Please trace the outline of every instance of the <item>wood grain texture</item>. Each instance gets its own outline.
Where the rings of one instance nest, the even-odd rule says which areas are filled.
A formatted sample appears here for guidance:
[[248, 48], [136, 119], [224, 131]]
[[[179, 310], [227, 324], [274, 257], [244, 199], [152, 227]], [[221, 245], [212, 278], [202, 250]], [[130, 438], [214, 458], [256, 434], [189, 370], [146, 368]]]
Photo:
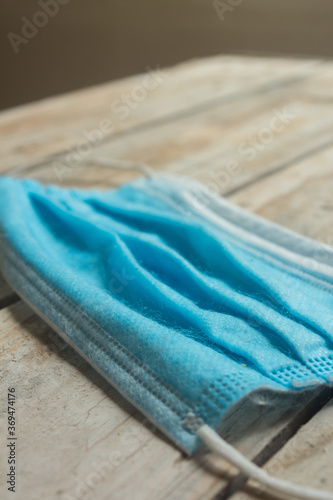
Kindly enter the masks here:
[[[273, 65], [270, 59], [223, 57], [215, 57], [210, 59], [184, 63], [172, 68], [162, 71], [157, 80], [156, 88], [148, 90], [144, 99], [135, 97], [135, 87], [143, 87], [145, 74], [71, 93], [64, 96], [48, 99], [2, 112], [0, 116], [0, 155], [2, 172], [12, 167], [41, 160], [50, 155], [65, 151], [69, 147], [75, 147], [86, 138], [85, 131], [91, 132], [101, 125], [102, 120], [111, 119], [114, 125], [112, 131], [103, 134], [103, 141], [113, 140], [120, 135], [132, 133], [145, 127], [153, 128], [161, 122], [171, 121], [184, 114], [192, 114], [222, 102], [236, 101], [243, 96], [259, 93], [272, 86], [279, 86], [303, 79], [316, 73], [320, 61], [299, 61], [296, 68], [293, 60], [285, 59], [276, 59]], [[127, 106], [127, 113], [119, 113], [119, 101], [128, 95], [132, 96]]]
[[[243, 207], [306, 235], [331, 244], [333, 211], [331, 197], [333, 182], [332, 102], [333, 63], [317, 61], [233, 57], [229, 56], [189, 62], [168, 70], [166, 79], [141, 102], [87, 155], [88, 166], [77, 166], [60, 180], [61, 185], [112, 187], [138, 176], [135, 172], [119, 172], [96, 166], [94, 154], [149, 163], [154, 169], [174, 172], [199, 180]], [[20, 489], [16, 498], [30, 500], [49, 498], [61, 500], [120, 499], [193, 500], [227, 498], [243, 484], [243, 478], [224, 461], [202, 451], [193, 459], [186, 458], [135, 410], [25, 305], [18, 302], [0, 310], [1, 365], [1, 433], [6, 426], [2, 395], [9, 385], [15, 385], [18, 391], [19, 467]], [[109, 114], [110, 103], [143, 82], [143, 75], [0, 113], [2, 169], [37, 163], [41, 166], [25, 173], [47, 182], [59, 182], [54, 169], [55, 155], [82, 140], [82, 130], [92, 130]], [[248, 457], [263, 465], [327, 401], [327, 392], [303, 395], [297, 403], [282, 411], [276, 401], [272, 407], [264, 403], [236, 407], [225, 423], [224, 436]], [[12, 292], [0, 279], [0, 306], [11, 303]], [[302, 483], [304, 473], [300, 468], [295, 471], [295, 478]], [[280, 118], [278, 129], [272, 126], [273, 119], [282, 115], [287, 118]], [[7, 498], [4, 485], [0, 483], [1, 498]], [[63, 154], [58, 161], [67, 161]]]

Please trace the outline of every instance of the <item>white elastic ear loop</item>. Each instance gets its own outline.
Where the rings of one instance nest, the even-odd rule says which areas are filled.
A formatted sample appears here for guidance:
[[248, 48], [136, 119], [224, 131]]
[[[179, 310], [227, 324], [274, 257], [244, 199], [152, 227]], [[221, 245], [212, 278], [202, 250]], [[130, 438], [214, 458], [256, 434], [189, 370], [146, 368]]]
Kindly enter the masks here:
[[274, 493], [282, 493], [301, 500], [333, 500], [333, 495], [327, 492], [311, 488], [305, 488], [271, 476], [258, 466], [246, 458], [232, 446], [225, 442], [210, 426], [203, 424], [196, 432], [203, 442], [207, 445], [209, 449], [219, 454], [230, 463], [235, 466], [248, 477], [262, 484]]
[[142, 163], [138, 163], [124, 160], [115, 159], [102, 157], [103, 156], [90, 156], [89, 159], [84, 160], [83, 163], [87, 163], [91, 164], [92, 163], [107, 167], [112, 168], [123, 170], [138, 170], [142, 172], [147, 178], [153, 176], [154, 172], [148, 165]]

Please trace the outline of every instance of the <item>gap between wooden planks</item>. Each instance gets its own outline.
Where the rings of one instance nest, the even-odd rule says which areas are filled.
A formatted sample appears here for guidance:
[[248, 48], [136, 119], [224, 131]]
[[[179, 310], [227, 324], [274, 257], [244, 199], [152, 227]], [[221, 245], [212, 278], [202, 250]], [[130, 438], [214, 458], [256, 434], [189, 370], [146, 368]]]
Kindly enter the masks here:
[[[333, 457], [333, 399], [331, 399], [307, 424], [300, 428], [296, 435], [285, 444], [278, 453], [271, 458], [266, 464], [264, 469], [271, 474], [285, 480], [296, 483], [301, 482], [302, 486], [314, 487], [332, 492], [333, 490], [333, 477], [332, 473]], [[242, 491], [231, 496], [229, 500], [257, 500], [259, 495], [260, 500], [272, 500], [272, 496], [265, 492], [265, 488], [260, 489], [251, 482], [242, 489]]]
[[[162, 124], [154, 130], [154, 134], [149, 130], [142, 130], [130, 137], [120, 137], [95, 149], [87, 159], [94, 167], [93, 154], [102, 155], [106, 157], [145, 162], [158, 170], [174, 171], [179, 174], [192, 176], [205, 183], [217, 188], [220, 193], [225, 194], [230, 193], [273, 172], [287, 167], [300, 159], [308, 157], [333, 144], [332, 134], [333, 122], [329, 107], [322, 100], [318, 100], [314, 91], [317, 86], [323, 87], [324, 75], [318, 75], [314, 78], [289, 87], [276, 89], [267, 94], [254, 97], [201, 113], [197, 115], [180, 119], [172, 123]], [[75, 184], [80, 176], [82, 186], [119, 184], [133, 178], [133, 173], [113, 174], [102, 169], [78, 167], [62, 177], [61, 182], [63, 186]], [[282, 129], [274, 133], [271, 140], [267, 143], [260, 142], [259, 135], [279, 113], [283, 115], [291, 113], [292, 119]], [[59, 182], [52, 168], [52, 161], [47, 166], [44, 162], [40, 169], [35, 169], [33, 174], [38, 176], [45, 182]], [[242, 149], [247, 143], [247, 151], [252, 143], [256, 143], [256, 147], [251, 147], [253, 156], [249, 158]], [[238, 166], [229, 174], [230, 164]]]
[[[37, 354], [44, 336], [50, 332], [39, 319], [32, 315], [31, 319], [26, 319], [21, 329], [20, 346], [12, 352], [19, 353], [26, 345], [28, 339], [34, 338], [35, 343], [33, 347], [24, 354], [23, 359], [28, 363], [25, 367], [28, 386], [24, 391], [22, 401], [30, 401], [30, 407], [27, 402], [27, 410], [29, 407], [37, 419], [40, 414], [40, 408], [44, 407], [48, 414], [51, 421], [55, 418], [54, 430], [58, 430], [57, 437], [62, 445], [56, 451], [61, 473], [66, 464], [72, 464], [72, 471], [80, 471], [79, 478], [87, 478], [89, 474], [95, 471], [91, 457], [91, 453], [97, 456], [97, 465], [100, 457], [108, 457], [107, 453], [109, 449], [120, 447], [124, 458], [124, 463], [117, 466], [113, 472], [95, 488], [85, 494], [85, 498], [94, 498], [96, 493], [99, 498], [110, 498], [108, 492], [112, 491], [113, 498], [133, 498], [133, 490], [138, 498], [185, 498], [185, 492], [188, 498], [202, 498], [202, 495], [206, 495], [210, 498], [214, 493], [219, 491], [223, 483], [219, 474], [213, 474], [201, 466], [210, 461], [204, 457], [198, 457], [197, 461], [181, 459], [179, 452], [159, 438], [155, 437], [148, 431], [148, 437], [139, 442], [137, 447], [132, 444], [129, 448], [126, 444], [128, 439], [127, 422], [127, 414], [128, 404], [125, 412], [126, 416], [114, 430], [109, 437], [110, 416], [112, 413], [112, 422], [118, 422], [111, 411], [109, 398], [103, 395], [103, 399], [89, 409], [87, 414], [95, 416], [95, 409], [98, 418], [102, 420], [102, 441], [106, 439], [106, 447], [99, 448], [94, 440], [98, 434], [99, 426], [94, 419], [89, 428], [85, 427], [85, 419], [82, 425], [83, 432], [74, 436], [74, 442], [71, 441], [72, 437], [64, 426], [69, 425], [71, 429], [80, 430], [80, 422], [81, 410], [75, 400], [59, 412], [57, 406], [59, 400], [63, 403], [63, 396], [58, 392], [64, 381], [62, 378], [57, 379], [56, 375], [61, 355], [52, 357], [54, 363], [51, 375], [47, 380], [41, 380], [45, 374], [45, 369], [51, 368], [51, 363], [44, 360], [41, 366], [32, 363], [34, 358], [39, 359]], [[270, 429], [271, 433], [266, 431], [265, 435], [260, 434], [260, 425], [264, 421], [259, 416], [253, 425], [257, 425], [259, 429], [257, 434], [251, 429], [248, 435], [244, 432], [243, 439], [236, 445], [249, 456], [253, 457], [259, 454], [263, 446], [268, 446], [273, 437], [283, 434], [282, 430], [289, 426], [293, 419], [290, 414], [286, 420], [274, 424]], [[82, 396], [81, 391], [86, 390], [87, 406], [91, 403], [92, 392], [100, 390], [93, 383], [87, 389], [87, 380], [79, 375], [79, 389], [75, 386], [65, 392], [75, 392], [79, 395], [78, 400]], [[246, 189], [238, 191], [238, 202], [246, 204], [250, 198], [246, 190], [256, 188], [255, 184]], [[69, 361], [73, 359], [74, 354], [70, 354], [63, 364], [61, 372], [65, 378], [65, 382], [74, 375], [68, 375]], [[41, 441], [40, 448], [42, 461], [39, 463], [42, 472], [47, 464], [50, 469], [50, 464], [47, 460], [47, 455]], [[33, 440], [37, 440], [39, 430], [34, 427], [34, 422], [30, 421], [25, 434], [29, 436], [29, 428]], [[50, 434], [50, 426], [48, 422], [44, 422], [44, 426], [41, 430], [41, 435], [49, 440]], [[33, 473], [31, 468], [33, 455], [27, 454], [25, 460], [27, 475], [29, 471]], [[82, 461], [78, 463], [75, 459], [80, 439], [84, 440], [84, 446], [80, 448]], [[50, 488], [49, 493], [54, 494], [58, 476], [54, 480], [42, 486]], [[72, 443], [72, 453], [67, 457], [67, 461], [64, 465], [62, 458], [68, 452], [68, 442]], [[17, 308], [23, 307], [21, 303], [10, 308], [18, 318]], [[63, 416], [64, 410], [69, 416], [71, 412], [74, 416], [72, 421], [68, 415], [67, 424]], [[87, 432], [91, 432], [92, 446], [87, 445]], [[218, 465], [227, 472], [231, 473], [231, 469], [225, 466], [219, 461]], [[128, 483], [128, 475], [129, 469], [132, 473], [134, 478], [133, 482]], [[62, 483], [65, 491], [69, 491], [73, 482], [68, 484]], [[34, 324], [29, 333], [22, 339], [23, 332], [29, 331], [30, 321]], [[119, 405], [125, 404], [114, 392], [113, 394]], [[35, 412], [36, 400], [44, 403]], [[106, 181], [111, 173], [104, 171], [102, 177]], [[12, 327], [15, 329], [21, 320], [14, 319]], [[125, 426], [125, 444], [120, 440]], [[41, 391], [35, 395], [30, 394], [32, 389], [37, 392], [39, 386]], [[275, 212], [281, 214], [281, 208], [287, 210], [280, 205]], [[133, 415], [132, 419], [135, 427], [138, 418]], [[292, 194], [300, 199], [297, 189]], [[145, 435], [138, 422], [139, 433]], [[31, 379], [29, 375], [33, 370], [35, 377]], [[103, 413], [103, 404], [107, 405], [107, 410]], [[51, 406], [45, 399], [49, 400], [51, 395], [52, 402]], [[13, 349], [12, 338], [10, 338], [9, 343]], [[74, 368], [74, 373], [78, 376], [78, 370]], [[81, 371], [89, 370], [86, 365]], [[311, 236], [311, 225], [309, 221], [309, 230]], [[299, 135], [301, 135], [302, 128], [300, 126]], [[35, 330], [37, 337], [32, 336]], [[274, 203], [270, 205], [274, 211]], [[326, 237], [323, 229], [322, 237]], [[31, 495], [37, 494], [35, 489]], [[258, 123], [264, 122], [256, 122], [255, 131]], [[279, 148], [284, 148], [282, 143]], [[100, 381], [100, 386], [105, 382]], [[197, 465], [200, 460], [202, 465]], [[289, 170], [281, 174], [285, 175]], [[17, 376], [20, 380], [20, 372]], [[275, 175], [272, 179], [274, 184]], [[297, 223], [294, 228], [298, 229]], [[107, 391], [111, 390], [108, 385]], [[179, 461], [174, 464], [178, 457]], [[296, 142], [296, 146], [301, 144]], [[60, 350], [60, 354], [65, 352]], [[15, 371], [11, 371], [12, 376]], [[58, 495], [62, 495], [61, 490]], [[28, 441], [26, 450], [28, 450]]]

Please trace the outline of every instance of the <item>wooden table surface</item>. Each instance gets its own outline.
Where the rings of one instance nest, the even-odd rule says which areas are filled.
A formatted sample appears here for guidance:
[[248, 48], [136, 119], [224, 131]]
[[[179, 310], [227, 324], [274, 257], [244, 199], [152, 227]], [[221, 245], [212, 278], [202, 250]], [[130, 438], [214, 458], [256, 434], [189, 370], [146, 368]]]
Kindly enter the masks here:
[[[169, 170], [201, 181], [239, 205], [312, 238], [333, 245], [333, 62], [317, 60], [223, 56], [189, 62], [163, 70], [149, 70], [144, 74], [16, 108], [0, 114], [0, 174], [14, 167], [16, 173], [25, 166], [24, 175], [63, 185], [113, 187], [138, 176], [136, 172], [120, 172], [97, 166], [95, 155], [147, 163], [155, 170]], [[244, 478], [228, 464], [209, 453], [201, 452], [190, 460], [157, 431], [127, 402], [20, 300], [0, 278], [1, 439], [0, 466], [0, 497], [33, 500], [55, 499], [62, 500], [135, 500], [272, 499], [250, 482], [245, 485]], [[305, 394], [283, 414], [263, 400], [245, 418], [236, 411], [229, 419], [226, 438], [247, 456], [276, 476], [333, 492], [333, 402], [329, 388]], [[7, 491], [3, 472], [6, 468], [5, 438], [7, 423], [7, 389], [14, 385], [17, 393], [18, 476], [16, 494]]]

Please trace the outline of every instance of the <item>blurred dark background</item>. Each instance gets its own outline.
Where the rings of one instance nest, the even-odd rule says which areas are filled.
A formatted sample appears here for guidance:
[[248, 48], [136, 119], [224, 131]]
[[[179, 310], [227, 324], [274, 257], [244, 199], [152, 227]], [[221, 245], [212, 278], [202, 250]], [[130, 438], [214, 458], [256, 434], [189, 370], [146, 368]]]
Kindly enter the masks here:
[[187, 59], [223, 53], [277, 54], [333, 57], [333, 0], [168, 0], [2, 0], [2, 13], [0, 21], [2, 41], [0, 51], [1, 71], [0, 108], [5, 108], [98, 83], [144, 71], [147, 66], [167, 66]]

